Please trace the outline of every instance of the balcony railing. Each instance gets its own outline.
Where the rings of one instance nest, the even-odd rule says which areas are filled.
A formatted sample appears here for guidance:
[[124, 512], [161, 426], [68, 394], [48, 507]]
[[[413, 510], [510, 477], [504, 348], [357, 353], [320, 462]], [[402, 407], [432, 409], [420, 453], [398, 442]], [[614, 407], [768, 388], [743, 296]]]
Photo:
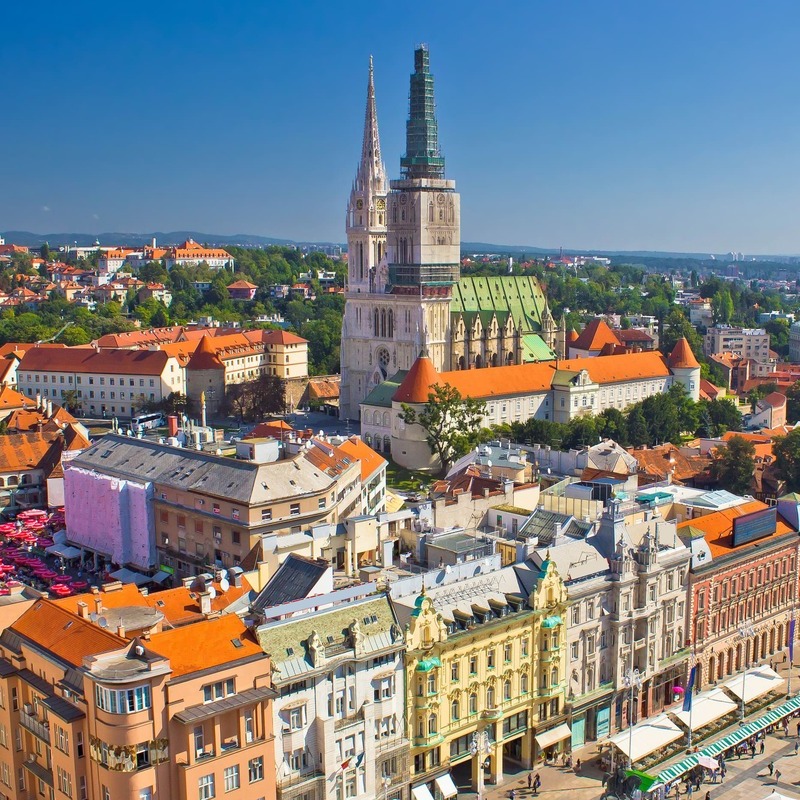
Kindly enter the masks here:
[[21, 709], [20, 712], [20, 722], [21, 726], [35, 735], [35, 736], [49, 745], [51, 741], [50, 736], [49, 724], [40, 721], [34, 714], [30, 714]]
[[334, 728], [335, 730], [339, 730], [345, 727], [359, 723], [364, 721], [364, 713], [363, 708], [347, 716], [335, 719]]
[[280, 789], [285, 789], [296, 786], [305, 782], [323, 778], [325, 774], [321, 769], [308, 769], [292, 774], [279, 780], [278, 785]]

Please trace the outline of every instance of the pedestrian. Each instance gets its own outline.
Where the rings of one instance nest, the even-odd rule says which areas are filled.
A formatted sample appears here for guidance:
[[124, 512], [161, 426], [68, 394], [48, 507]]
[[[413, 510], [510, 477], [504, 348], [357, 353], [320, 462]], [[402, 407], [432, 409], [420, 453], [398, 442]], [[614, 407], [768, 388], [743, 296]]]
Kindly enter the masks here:
[[764, 739], [761, 739], [759, 746], [759, 754], [763, 754], [765, 749], [765, 744]]
[[711, 800], [711, 795], [710, 791], [707, 791], [705, 798], [705, 800]]
[[713, 770], [712, 777], [712, 783], [716, 784], [718, 780], [720, 772], [720, 768], [717, 768]]
[[541, 780], [538, 772], [534, 775], [533, 786], [533, 791], [535, 795], [538, 795], [538, 791], [541, 785]]
[[723, 764], [721, 767], [721, 782], [723, 782], [726, 776], [727, 767]]
[[576, 759], [575, 770], [576, 775], [579, 771], [581, 767], [581, 761], [579, 758], [577, 760]]
[[769, 775], [772, 776], [774, 772], [774, 764], [773, 762], [769, 762], [768, 767]]
[[800, 743], [796, 739], [794, 746], [794, 753], [796, 757], [798, 755], [798, 751], [800, 748]]
[[780, 780], [781, 776], [781, 772], [778, 770], [776, 770], [775, 775], [775, 783], [777, 784]]
[[529, 772], [528, 776], [527, 777], [527, 781], [528, 789], [530, 790], [532, 789], [533, 781], [533, 774]]
[[516, 790], [512, 788], [509, 794], [510, 800], [516, 800]]

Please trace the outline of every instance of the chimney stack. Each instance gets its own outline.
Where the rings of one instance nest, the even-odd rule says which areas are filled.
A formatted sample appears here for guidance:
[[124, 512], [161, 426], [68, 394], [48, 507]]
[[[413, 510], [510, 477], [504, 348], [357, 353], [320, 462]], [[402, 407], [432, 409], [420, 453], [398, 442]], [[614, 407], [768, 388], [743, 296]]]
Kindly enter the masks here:
[[121, 621], [118, 625], [117, 629], [117, 633], [121, 638], [125, 638], [125, 627], [124, 625]]
[[98, 596], [94, 597], [95, 607], [95, 611], [98, 615], [102, 613], [103, 607], [102, 598]]
[[81, 619], [88, 619], [89, 616], [88, 605], [85, 601], [79, 601], [77, 605], [78, 614]]
[[206, 616], [210, 615], [212, 610], [211, 605], [211, 597], [210, 592], [206, 591], [199, 594], [200, 604], [200, 610], [203, 615]]

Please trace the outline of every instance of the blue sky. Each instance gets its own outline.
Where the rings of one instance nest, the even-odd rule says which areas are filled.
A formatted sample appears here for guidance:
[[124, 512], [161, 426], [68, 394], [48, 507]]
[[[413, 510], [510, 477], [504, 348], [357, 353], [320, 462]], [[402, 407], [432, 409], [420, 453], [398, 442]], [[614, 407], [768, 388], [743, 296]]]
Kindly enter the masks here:
[[5, 4], [0, 65], [3, 123], [0, 127], [0, 230], [100, 232], [190, 229], [227, 234], [241, 232], [309, 240], [344, 241], [344, 208], [360, 150], [368, 59], [373, 53], [383, 156], [391, 177], [399, 173], [414, 45], [428, 42], [435, 77], [441, 142], [448, 170], [462, 194], [463, 239], [555, 247], [767, 253], [800, 253], [800, 82], [798, 78], [800, 7], [796, 2], [677, 1], [451, 3], [213, 2], [45, 2]]

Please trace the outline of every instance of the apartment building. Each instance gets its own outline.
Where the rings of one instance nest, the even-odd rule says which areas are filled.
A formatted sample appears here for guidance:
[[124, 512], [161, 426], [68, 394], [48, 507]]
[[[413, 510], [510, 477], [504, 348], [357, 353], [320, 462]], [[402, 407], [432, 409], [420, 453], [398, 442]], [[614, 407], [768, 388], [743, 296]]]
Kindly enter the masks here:
[[160, 402], [174, 392], [186, 394], [185, 372], [178, 359], [162, 351], [98, 350], [91, 348], [44, 348], [34, 347], [24, 354], [17, 369], [18, 390], [30, 398], [41, 397], [63, 404], [65, 397], [74, 402], [84, 415], [92, 417], [132, 417], [144, 402]]
[[234, 614], [213, 619], [203, 618], [191, 625], [164, 630], [164, 615], [140, 604], [105, 607], [112, 594], [82, 595], [64, 602], [38, 599], [11, 608], [19, 615], [0, 633], [0, 795], [21, 800], [62, 797], [86, 800], [177, 798], [211, 798], [222, 795], [250, 800], [275, 798], [270, 662], [242, 621]]
[[367, 800], [404, 800], [408, 797], [409, 753], [404, 721], [403, 635], [387, 596], [363, 593], [376, 590], [372, 583], [349, 590], [342, 590], [309, 599], [303, 611], [290, 603], [266, 608], [272, 619], [256, 627], [257, 638], [274, 667], [274, 685], [279, 696], [273, 704], [278, 800], [340, 800], [357, 797]]
[[208, 248], [188, 238], [183, 244], [166, 248], [163, 258], [164, 263], [167, 269], [171, 269], [176, 266], [194, 266], [204, 263], [213, 269], [229, 268], [234, 269], [235, 259], [226, 251], [220, 248]]
[[797, 601], [798, 581], [798, 531], [800, 527], [800, 504], [796, 495], [788, 495], [777, 500], [777, 507], [754, 501], [679, 523], [678, 532], [693, 554], [689, 582], [688, 633], [698, 660], [698, 685], [706, 686], [769, 658], [788, 644], [791, 618]]
[[[477, 563], [473, 561], [391, 583], [391, 594], [399, 622], [406, 630], [406, 694], [407, 734], [411, 744], [411, 784], [414, 797], [454, 796], [456, 782], [469, 781], [474, 788], [482, 784], [478, 773], [488, 763], [485, 779], [501, 784], [506, 766], [533, 768], [546, 755], [563, 752], [571, 733], [565, 717], [566, 590], [553, 562], [547, 562], [538, 570], [499, 569], [500, 556], [492, 556]], [[477, 754], [472, 752], [473, 741], [482, 741]]]
[[758, 328], [751, 329], [724, 325], [717, 325], [708, 329], [704, 337], [703, 346], [703, 353], [708, 356], [718, 353], [731, 352], [745, 358], [749, 358], [762, 363], [767, 362], [770, 357], [770, 340], [769, 335], [764, 329]]
[[[201, 573], [211, 566], [227, 567], [239, 565], [267, 534], [288, 537], [319, 523], [333, 523], [362, 511], [360, 461], [331, 452], [329, 447], [303, 447], [295, 456], [265, 463], [219, 456], [127, 437], [109, 435], [65, 465], [66, 536], [70, 542], [118, 564], [144, 570], [165, 567], [179, 577]], [[344, 553], [333, 552], [331, 560], [345, 562]]]

